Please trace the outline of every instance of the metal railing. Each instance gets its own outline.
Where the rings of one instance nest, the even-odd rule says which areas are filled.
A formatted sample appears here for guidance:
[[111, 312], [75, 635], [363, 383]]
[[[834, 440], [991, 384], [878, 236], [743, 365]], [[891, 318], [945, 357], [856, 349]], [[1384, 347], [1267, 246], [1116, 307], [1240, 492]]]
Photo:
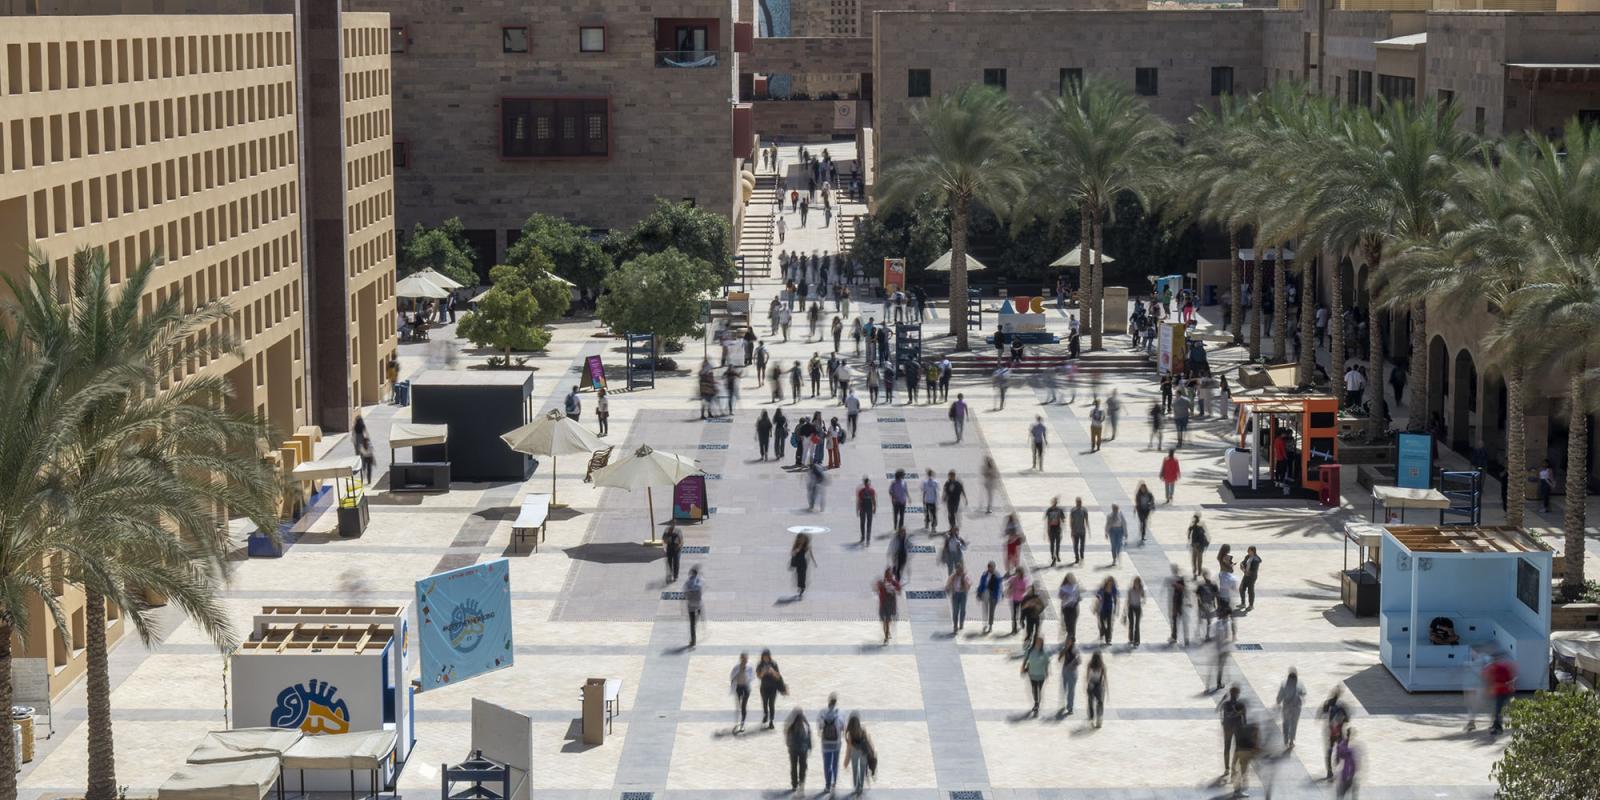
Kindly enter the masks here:
[[662, 68], [693, 69], [709, 68], [718, 66], [720, 62], [719, 52], [713, 51], [684, 50], [669, 50], [665, 51], [657, 51], [655, 57], [655, 67]]

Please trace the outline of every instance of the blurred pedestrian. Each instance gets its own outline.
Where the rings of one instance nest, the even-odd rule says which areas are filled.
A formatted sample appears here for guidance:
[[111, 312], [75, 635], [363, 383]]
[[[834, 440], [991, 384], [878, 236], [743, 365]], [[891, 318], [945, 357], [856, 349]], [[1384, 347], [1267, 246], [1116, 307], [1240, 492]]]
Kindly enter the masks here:
[[1048, 676], [1050, 656], [1046, 650], [1043, 637], [1034, 635], [1022, 659], [1021, 673], [1027, 677], [1030, 685], [1032, 705], [1028, 715], [1038, 717], [1043, 687]]
[[986, 622], [983, 630], [985, 634], [992, 632], [996, 608], [999, 600], [1002, 584], [1002, 577], [998, 571], [995, 562], [991, 561], [987, 564], [986, 570], [980, 577], [977, 589], [977, 596], [983, 604]]
[[807, 770], [809, 755], [812, 748], [812, 729], [802, 710], [797, 707], [791, 713], [784, 729], [790, 765], [791, 789], [803, 793]]
[[891, 631], [892, 625], [897, 617], [897, 601], [901, 586], [900, 581], [896, 578], [892, 568], [886, 568], [881, 578], [875, 582], [874, 586], [878, 601], [878, 612], [884, 635], [884, 645], [888, 644], [891, 637]]
[[681, 554], [683, 543], [683, 536], [673, 521], [669, 521], [668, 527], [662, 536], [663, 548], [665, 552], [667, 571], [667, 582], [672, 583], [678, 579], [681, 562]]
[[1056, 717], [1061, 718], [1072, 715], [1074, 708], [1074, 702], [1080, 667], [1080, 658], [1077, 651], [1075, 640], [1069, 636], [1064, 642], [1056, 657], [1061, 661], [1062, 690], [1061, 688], [1062, 706]]
[[870, 478], [864, 478], [861, 486], [856, 492], [856, 511], [858, 516], [860, 536], [858, 543], [865, 545], [870, 542], [872, 524], [876, 509], [876, 493], [871, 484]]
[[1149, 489], [1144, 481], [1140, 481], [1135, 496], [1135, 510], [1139, 522], [1140, 546], [1144, 545], [1147, 539], [1149, 527], [1149, 518], [1155, 507], [1155, 502], [1153, 494]]
[[735, 708], [735, 725], [732, 732], [736, 734], [743, 731], [747, 717], [747, 707], [752, 685], [755, 681], [755, 672], [753, 667], [749, 662], [747, 653], [741, 653], [730, 675], [730, 688], [734, 696]]
[[953, 571], [948, 577], [945, 588], [951, 603], [952, 636], [964, 627], [968, 594], [971, 588], [971, 580], [967, 575], [963, 564], [957, 563]]
[[1105, 699], [1108, 695], [1108, 678], [1105, 664], [1101, 652], [1097, 650], [1091, 657], [1085, 674], [1086, 696], [1089, 720], [1097, 729], [1103, 725]]
[[760, 460], [764, 462], [768, 459], [773, 423], [766, 410], [762, 409], [755, 425], [760, 456]]
[[1298, 725], [1306, 692], [1304, 688], [1299, 682], [1297, 670], [1291, 667], [1276, 697], [1275, 704], [1280, 713], [1285, 752], [1294, 748]]
[[856, 796], [863, 794], [869, 776], [875, 778], [878, 765], [878, 758], [871, 740], [861, 724], [857, 713], [850, 713], [846, 727], [846, 762], [852, 769], [854, 787]]
[[807, 586], [807, 579], [809, 567], [817, 564], [815, 556], [812, 548], [809, 534], [798, 533], [792, 544], [789, 562], [789, 567], [794, 571], [797, 588], [796, 600], [803, 599]]

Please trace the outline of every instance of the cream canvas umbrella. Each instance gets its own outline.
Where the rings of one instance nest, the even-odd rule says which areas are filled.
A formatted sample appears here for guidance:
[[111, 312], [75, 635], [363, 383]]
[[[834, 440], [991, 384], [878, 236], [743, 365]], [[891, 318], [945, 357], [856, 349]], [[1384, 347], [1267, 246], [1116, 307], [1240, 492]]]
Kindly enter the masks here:
[[[952, 267], [953, 251], [947, 251], [926, 268], [929, 271], [949, 272]], [[969, 252], [965, 258], [967, 271], [987, 270], [987, 266], [980, 262]]]
[[431, 283], [448, 290], [452, 290], [464, 288], [463, 284], [429, 267], [418, 271], [412, 274], [423, 278]]
[[656, 543], [654, 528], [653, 505], [653, 487], [659, 485], [671, 487], [686, 477], [705, 474], [694, 460], [674, 454], [655, 450], [644, 444], [632, 452], [592, 473], [592, 481], [595, 486], [620, 488], [631, 491], [641, 487], [646, 489], [650, 524], [650, 544]]
[[590, 453], [607, 448], [607, 444], [580, 424], [570, 418], [561, 409], [553, 409], [533, 421], [503, 435], [502, 440], [513, 450], [527, 454], [551, 457], [552, 501], [555, 505], [556, 456], [563, 454]]
[[[1080, 262], [1081, 248], [1073, 248], [1061, 257], [1054, 261], [1048, 266], [1057, 267], [1078, 267], [1083, 266]], [[1108, 254], [1100, 253], [1101, 263], [1111, 263], [1116, 260]], [[1096, 253], [1091, 247], [1089, 253], [1090, 263], [1092, 263]]]
[[398, 281], [395, 286], [395, 295], [402, 298], [419, 299], [445, 299], [451, 292], [419, 274], [412, 274]]

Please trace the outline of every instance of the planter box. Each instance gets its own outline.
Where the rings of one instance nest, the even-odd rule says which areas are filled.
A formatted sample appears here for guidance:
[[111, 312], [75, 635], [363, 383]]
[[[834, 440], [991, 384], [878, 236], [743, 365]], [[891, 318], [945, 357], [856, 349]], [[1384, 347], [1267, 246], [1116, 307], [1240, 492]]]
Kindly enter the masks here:
[[1561, 631], [1588, 630], [1600, 630], [1600, 603], [1552, 603], [1552, 630]]

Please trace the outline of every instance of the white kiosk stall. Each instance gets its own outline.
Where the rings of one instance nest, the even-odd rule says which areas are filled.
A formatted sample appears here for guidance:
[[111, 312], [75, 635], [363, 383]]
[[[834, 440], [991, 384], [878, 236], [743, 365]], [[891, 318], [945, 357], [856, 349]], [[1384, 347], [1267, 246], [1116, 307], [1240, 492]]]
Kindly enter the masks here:
[[[1381, 547], [1380, 656], [1383, 664], [1407, 691], [1460, 691], [1468, 676], [1474, 646], [1502, 652], [1515, 661], [1518, 673], [1516, 685], [1519, 690], [1545, 689], [1550, 654], [1552, 551], [1518, 529], [1507, 527], [1453, 527], [1385, 525]], [[1429, 632], [1438, 619], [1448, 620], [1453, 633], [1444, 642], [1434, 641]]]
[[413, 492], [448, 491], [450, 487], [450, 465], [447, 448], [445, 458], [438, 461], [400, 461], [396, 456], [396, 451], [405, 448], [416, 448], [437, 445], [446, 447], [448, 439], [448, 425], [438, 424], [396, 423], [389, 430], [389, 442], [391, 453], [389, 476], [389, 492]]

